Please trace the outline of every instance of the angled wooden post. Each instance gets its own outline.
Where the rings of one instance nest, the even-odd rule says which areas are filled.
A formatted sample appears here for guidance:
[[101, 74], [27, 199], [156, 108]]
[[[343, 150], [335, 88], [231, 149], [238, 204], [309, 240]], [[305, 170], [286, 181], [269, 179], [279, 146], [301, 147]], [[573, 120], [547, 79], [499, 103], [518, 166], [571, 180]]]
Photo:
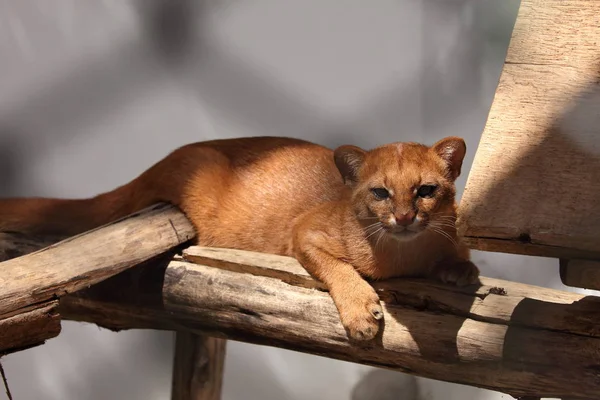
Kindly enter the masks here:
[[460, 206], [461, 232], [471, 247], [482, 250], [571, 259], [600, 260], [600, 208], [597, 204], [600, 197], [600, 113], [600, 21], [600, 1], [575, 0], [522, 0], [503, 69], [484, 131], [480, 140]]

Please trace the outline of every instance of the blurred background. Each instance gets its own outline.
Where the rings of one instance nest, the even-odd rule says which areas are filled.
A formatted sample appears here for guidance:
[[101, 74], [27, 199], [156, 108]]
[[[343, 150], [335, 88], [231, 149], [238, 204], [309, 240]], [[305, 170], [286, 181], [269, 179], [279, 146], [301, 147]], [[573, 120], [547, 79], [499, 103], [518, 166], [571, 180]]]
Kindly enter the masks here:
[[[331, 146], [349, 143], [371, 148], [390, 141], [417, 141], [430, 144], [448, 134], [465, 137], [469, 150], [457, 188], [461, 194], [492, 101], [519, 4], [518, 0], [345, 0], [274, 1], [194, 0], [0, 0], [0, 196], [88, 197], [126, 183], [179, 145], [214, 138], [267, 135], [299, 137]], [[45, 345], [2, 358], [15, 400], [170, 399], [173, 333], [140, 331], [113, 333], [91, 325], [64, 322], [62, 334]], [[507, 399], [511, 396], [282, 350], [229, 342], [222, 398], [226, 400], [279, 400], [314, 399], [349, 400], [410, 400]], [[475, 252], [474, 258], [484, 275], [569, 290], [559, 282], [558, 260]]]

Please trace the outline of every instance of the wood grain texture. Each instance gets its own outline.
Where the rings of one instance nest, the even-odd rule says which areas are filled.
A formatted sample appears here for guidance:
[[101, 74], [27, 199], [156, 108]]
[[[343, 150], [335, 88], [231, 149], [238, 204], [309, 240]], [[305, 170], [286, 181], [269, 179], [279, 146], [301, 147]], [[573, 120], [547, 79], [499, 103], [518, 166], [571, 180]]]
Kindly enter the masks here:
[[171, 400], [221, 400], [221, 393], [226, 350], [226, 340], [196, 334], [188, 332], [177, 332], [176, 337]]
[[[57, 335], [58, 316], [48, 319], [48, 313], [31, 313], [31, 305], [42, 308], [57, 304], [54, 299], [90, 286], [153, 257], [191, 239], [195, 234], [192, 226], [183, 214], [172, 206], [157, 205], [113, 223], [57, 243], [30, 254], [0, 263], [0, 328], [5, 324], [10, 324], [16, 336], [2, 337], [0, 348], [19, 346], [19, 329], [26, 331], [28, 326], [40, 328], [40, 333], [47, 326], [49, 337]], [[24, 247], [18, 244], [14, 247], [17, 253], [35, 247], [34, 241], [28, 241]], [[30, 340], [27, 335], [22, 337], [24, 346], [29, 344]], [[31, 320], [38, 316], [38, 321]]]
[[37, 345], [43, 344], [46, 340], [57, 336], [61, 330], [61, 322], [60, 317], [57, 311], [58, 301], [54, 300], [38, 305], [32, 305], [18, 314], [4, 318], [0, 320], [0, 356]]
[[600, 138], [597, 133], [600, 122], [600, 69], [600, 2], [585, 0], [522, 0], [521, 5], [499, 84], [460, 205], [460, 230], [474, 248], [517, 253], [553, 256], [591, 258], [600, 256], [600, 208], [596, 206], [600, 193]]
[[[46, 340], [57, 336], [61, 330], [61, 319], [57, 311], [58, 301], [55, 300], [35, 305], [19, 310], [17, 314], [0, 319], [0, 356], [15, 352], [38, 345], [44, 344]], [[26, 235], [15, 232], [0, 232], [0, 262], [25, 255], [48, 246], [65, 238], [63, 237], [45, 237]]]
[[[335, 307], [328, 293], [306, 283], [306, 273], [295, 260], [276, 257], [270, 261], [263, 259], [268, 256], [222, 249], [189, 248], [182, 257], [202, 255], [203, 266], [179, 259], [157, 268], [145, 267], [138, 272], [134, 269], [95, 286], [96, 294], [83, 292], [61, 299], [61, 312], [67, 318], [92, 322], [115, 329], [148, 328], [185, 331], [283, 348], [402, 371], [422, 376], [497, 390], [516, 396], [595, 398], [600, 388], [599, 364], [596, 355], [600, 353], [600, 300], [595, 297], [486, 278], [481, 287], [457, 288], [423, 280], [400, 280], [380, 282], [374, 285], [384, 302], [385, 322], [382, 334], [372, 343], [353, 343], [348, 340]], [[138, 276], [125, 285], [124, 277], [139, 273], [147, 277]], [[164, 277], [161, 289], [156, 286], [156, 275]], [[263, 260], [267, 268], [261, 266], [257, 260]]]
[[583, 260], [573, 259], [560, 259], [560, 272], [561, 280], [565, 285], [587, 289], [600, 290], [600, 261]]
[[463, 297], [443, 286], [431, 285], [425, 290], [414, 285], [400, 286], [386, 281], [377, 286], [380, 295], [385, 301], [385, 329], [376, 342], [367, 345], [349, 343], [336, 309], [328, 294], [317, 290], [293, 286], [275, 279], [175, 261], [167, 270], [163, 292], [167, 309], [203, 325], [204, 329], [234, 338], [332, 356], [346, 360], [393, 368], [431, 378], [480, 386], [515, 394], [540, 394], [546, 397], [560, 397], [567, 394], [588, 397], [600, 390], [600, 380], [588, 355], [600, 352], [600, 340], [596, 322], [598, 299], [581, 298], [573, 303], [561, 304], [558, 295], [553, 304], [537, 297], [549, 298], [547, 293], [534, 296], [541, 288], [526, 287], [529, 294], [524, 298], [523, 287], [497, 284], [462, 293]]
[[292, 285], [325, 290], [326, 288], [324, 284], [314, 280], [304, 268], [299, 263], [296, 259], [290, 257], [240, 250], [235, 250], [197, 246], [192, 246], [182, 250], [182, 259], [197, 264], [202, 264], [235, 272], [251, 273], [255, 275], [265, 276], [278, 279]]
[[67, 238], [68, 237], [48, 236], [41, 236], [27, 235], [16, 232], [0, 232], [0, 262], [19, 257], [33, 252], [56, 243]]

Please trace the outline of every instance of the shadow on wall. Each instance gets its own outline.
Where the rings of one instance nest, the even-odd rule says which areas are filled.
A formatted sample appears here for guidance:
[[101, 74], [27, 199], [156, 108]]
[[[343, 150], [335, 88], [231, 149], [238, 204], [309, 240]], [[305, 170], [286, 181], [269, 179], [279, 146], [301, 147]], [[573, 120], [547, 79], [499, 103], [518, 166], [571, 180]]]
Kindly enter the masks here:
[[50, 81], [41, 83], [30, 96], [14, 99], [9, 107], [0, 113], [0, 127], [14, 127], [21, 135], [12, 135], [10, 146], [18, 147], [21, 142], [43, 138], [54, 133], [68, 138], [77, 136], [92, 123], [98, 123], [111, 117], [117, 111], [137, 103], [136, 100], [151, 92], [162, 82], [161, 75], [171, 66], [181, 62], [184, 55], [190, 53], [192, 46], [199, 46], [194, 33], [199, 30], [199, 19], [194, 17], [200, 14], [204, 1], [197, 2], [186, 0], [154, 0], [138, 2], [139, 18], [146, 34], [140, 39], [128, 39], [113, 46], [108, 50], [91, 54], [81, 61], [75, 60]]
[[[145, 35], [139, 40], [127, 41], [114, 46], [107, 52], [101, 52], [73, 64], [58, 76], [36, 88], [32, 96], [14, 100], [9, 108], [0, 112], [0, 126], [15, 127], [22, 135], [13, 135], [5, 153], [11, 153], [22, 142], [36, 138], [48, 139], [53, 134], [69, 137], [78, 136], [91, 123], [99, 123], [156, 89], [164, 74], [172, 74], [196, 89], [198, 96], [212, 108], [226, 115], [228, 119], [247, 125], [264, 135], [299, 137], [334, 147], [351, 142], [364, 146], [373, 146], [371, 140], [356, 129], [354, 122], [341, 125], [333, 121], [315, 106], [304, 102], [269, 78], [232, 56], [210, 45], [204, 37], [203, 24], [209, 11], [207, 1], [196, 2], [188, 0], [153, 0], [137, 2], [138, 13]], [[400, 87], [387, 91], [386, 98], [363, 114], [385, 120], [391, 115], [401, 119], [403, 107], [398, 100], [408, 101], [407, 91], [416, 93], [419, 84], [415, 81], [413, 88]], [[407, 136], [399, 132], [390, 132], [390, 140], [398, 140]], [[211, 7], [222, 6], [219, 1]]]
[[[206, 25], [203, 23], [208, 0], [138, 0], [135, 4], [148, 42], [156, 52], [157, 57], [170, 64], [182, 62], [198, 45], [197, 34]], [[205, 36], [201, 34], [200, 39]]]
[[17, 131], [8, 129], [0, 129], [0, 197], [6, 197], [17, 196], [19, 193], [19, 175], [25, 161], [23, 149], [24, 145], [23, 141], [20, 139]]
[[[315, 105], [306, 102], [272, 77], [249, 65], [245, 61], [210, 43], [202, 32], [203, 21], [213, 9], [225, 7], [229, 2], [203, 3], [192, 10], [188, 1], [180, 0], [171, 5], [155, 0], [150, 6], [144, 5], [142, 13], [149, 39], [174, 72], [180, 73], [186, 87], [194, 87], [198, 96], [211, 109], [262, 135], [287, 136], [311, 140], [331, 147], [351, 143], [368, 148], [386, 142], [405, 140], [421, 141], [422, 121], [427, 126], [432, 123], [447, 124], [449, 119], [459, 119], [465, 107], [472, 110], [473, 102], [480, 102], [480, 82], [478, 68], [467, 74], [457, 72], [461, 70], [455, 66], [453, 74], [463, 77], [441, 96], [440, 88], [443, 71], [437, 69], [436, 54], [425, 53], [420, 63], [426, 67], [422, 80], [414, 79], [410, 82], [393, 83], [383, 92], [382, 96], [360, 111], [352, 119], [344, 121], [334, 120]], [[415, 104], [421, 97], [421, 92], [425, 93], [425, 106], [437, 118], [428, 118], [424, 121], [414, 118]], [[383, 132], [377, 136], [381, 143], [373, 143], [373, 136], [363, 128], [366, 121], [377, 121], [370, 125], [381, 126]], [[471, 51], [463, 46], [462, 51], [466, 51], [472, 60], [481, 58], [481, 51]], [[461, 94], [470, 93], [469, 101], [454, 101], [460, 86]], [[198, 17], [200, 27], [190, 28], [190, 20]], [[173, 45], [173, 38], [185, 37], [181, 44]], [[428, 44], [436, 38], [429, 38]]]
[[[110, 117], [115, 111], [126, 107], [156, 88], [162, 74], [171, 74], [182, 79], [182, 83], [195, 89], [203, 102], [228, 118], [265, 135], [296, 137], [314, 141], [331, 147], [351, 143], [368, 148], [386, 142], [402, 140], [421, 140], [421, 127], [404, 121], [413, 121], [414, 101], [421, 96], [423, 82], [430, 82], [425, 88], [426, 108], [436, 114], [441, 108], [440, 102], [426, 100], [439, 98], [439, 82], [432, 78], [442, 75], [435, 68], [425, 73], [424, 80], [415, 79], [409, 83], [393, 84], [380, 97], [350, 120], [335, 121], [316, 106], [305, 102], [269, 77], [208, 42], [205, 27], [212, 7], [225, 7], [229, 2], [217, 2], [182, 0], [152, 0], [135, 2], [144, 34], [141, 41], [126, 42], [113, 47], [109, 53], [101, 53], [73, 66], [45, 87], [40, 87], [32, 98], [16, 101], [14, 106], [0, 115], [0, 126], [15, 126], [29, 138], [58, 134], [68, 137], [78, 135], [91, 122], [97, 123]], [[429, 122], [460, 117], [457, 106], [465, 102], [448, 101], [447, 95], [443, 100], [444, 118], [427, 118]], [[382, 143], [373, 143], [373, 138], [365, 121], [377, 121], [376, 125], [383, 125], [384, 135], [376, 135]], [[434, 65], [433, 55], [425, 54], [422, 65]], [[470, 76], [469, 90], [475, 92], [478, 81]]]

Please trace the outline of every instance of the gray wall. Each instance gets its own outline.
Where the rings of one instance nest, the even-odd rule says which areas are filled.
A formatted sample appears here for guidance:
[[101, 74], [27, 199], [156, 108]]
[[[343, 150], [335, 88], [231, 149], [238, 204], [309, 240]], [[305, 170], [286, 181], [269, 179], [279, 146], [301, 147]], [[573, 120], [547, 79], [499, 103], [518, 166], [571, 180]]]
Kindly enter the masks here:
[[[369, 147], [392, 141], [412, 140], [430, 143], [446, 135], [465, 136], [469, 149], [464, 171], [469, 169], [492, 100], [518, 4], [518, 0], [419, 0], [361, 1], [305, 0], [301, 2], [268, 1], [114, 0], [95, 1], [71, 0], [0, 0], [0, 194], [71, 197], [91, 196], [128, 181], [179, 145], [211, 138], [262, 135], [296, 136], [330, 145], [352, 143]], [[144, 331], [110, 333], [91, 325], [65, 323], [62, 335], [44, 345], [2, 359], [16, 399], [169, 399], [173, 334]], [[223, 399], [413, 399], [418, 389], [423, 399], [492, 399], [509, 398], [495, 393], [412, 377], [307, 355], [231, 342], [228, 350]], [[487, 275], [559, 288], [556, 260], [476, 253], [475, 258]], [[466, 180], [466, 171], [457, 183], [461, 192]]]

